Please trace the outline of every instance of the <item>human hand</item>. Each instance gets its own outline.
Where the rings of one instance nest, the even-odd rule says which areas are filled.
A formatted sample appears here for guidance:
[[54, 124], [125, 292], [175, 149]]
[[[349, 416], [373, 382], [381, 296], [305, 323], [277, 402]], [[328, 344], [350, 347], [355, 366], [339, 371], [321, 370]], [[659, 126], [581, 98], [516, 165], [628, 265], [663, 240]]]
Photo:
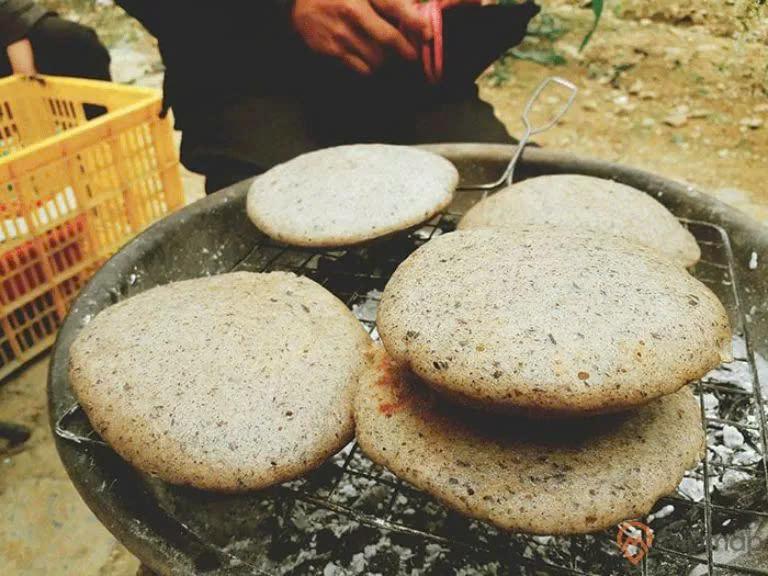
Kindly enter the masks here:
[[6, 51], [11, 67], [13, 72], [18, 74], [33, 75], [37, 74], [34, 62], [34, 55], [31, 43], [28, 39], [24, 38], [7, 46]]
[[393, 49], [404, 58], [411, 60], [417, 59], [417, 51], [406, 35], [427, 39], [431, 38], [431, 26], [427, 18], [420, 14], [415, 0], [295, 0], [292, 16], [294, 26], [310, 48], [319, 53], [335, 57], [361, 74], [369, 74], [383, 62], [387, 49]]

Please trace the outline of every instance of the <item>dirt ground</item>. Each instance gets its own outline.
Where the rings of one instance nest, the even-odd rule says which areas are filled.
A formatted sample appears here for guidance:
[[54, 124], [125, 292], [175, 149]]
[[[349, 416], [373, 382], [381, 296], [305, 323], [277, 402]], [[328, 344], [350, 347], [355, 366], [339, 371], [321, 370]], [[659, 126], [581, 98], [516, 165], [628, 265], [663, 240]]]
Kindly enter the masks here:
[[[562, 124], [536, 139], [541, 145], [638, 166], [689, 182], [768, 224], [768, 19], [768, 8], [757, 9], [757, 0], [607, 0], [607, 12], [587, 49], [579, 53], [578, 46], [591, 21], [591, 12], [576, 0], [542, 0], [546, 15], [538, 19], [539, 36], [529, 39], [518, 54], [547, 64], [510, 57], [480, 81], [482, 96], [492, 103], [513, 134], [520, 134], [518, 115], [529, 93], [545, 75], [557, 74], [573, 80], [580, 88], [579, 99]], [[20, 453], [0, 453], [0, 564], [4, 575], [134, 576], [139, 564], [95, 519], [73, 488], [59, 462], [47, 423], [45, 392], [47, 358], [43, 358], [0, 386], [0, 420], [11, 420], [32, 427], [33, 436]], [[163, 69], [153, 39], [107, 0], [52, 0], [45, 3], [96, 28], [112, 53], [115, 80], [160, 87]], [[184, 183], [190, 201], [202, 195], [202, 180], [187, 172]], [[547, 94], [536, 114], [544, 115], [563, 101], [560, 94]]]
[[[688, 2], [607, 2], [609, 9], [588, 47], [579, 54], [578, 47], [591, 22], [591, 13], [568, 1], [545, 3], [547, 14], [566, 32], [553, 47], [567, 62], [548, 70], [575, 82], [581, 88], [575, 106], [560, 125], [536, 139], [544, 146], [566, 149], [575, 153], [633, 165], [688, 182], [768, 224], [768, 190], [765, 181], [768, 171], [768, 10], [742, 24], [737, 3], [700, 1]], [[520, 134], [519, 112], [533, 87], [548, 71], [536, 62], [507, 59], [508, 80], [501, 86], [494, 86], [495, 73], [481, 82], [483, 96], [495, 106], [497, 113], [514, 134]], [[536, 44], [528, 43], [527, 52], [537, 54], [553, 50], [544, 37]], [[545, 100], [541, 114], [562, 102], [557, 95]]]

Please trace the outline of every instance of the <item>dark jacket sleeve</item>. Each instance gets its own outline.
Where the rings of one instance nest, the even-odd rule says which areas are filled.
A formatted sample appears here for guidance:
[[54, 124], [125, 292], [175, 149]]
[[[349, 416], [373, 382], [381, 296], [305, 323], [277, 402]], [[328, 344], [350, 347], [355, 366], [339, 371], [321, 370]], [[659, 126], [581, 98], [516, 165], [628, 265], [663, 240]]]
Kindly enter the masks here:
[[0, 41], [4, 47], [17, 41], [26, 36], [31, 28], [42, 18], [49, 12], [31, 0], [0, 0]]

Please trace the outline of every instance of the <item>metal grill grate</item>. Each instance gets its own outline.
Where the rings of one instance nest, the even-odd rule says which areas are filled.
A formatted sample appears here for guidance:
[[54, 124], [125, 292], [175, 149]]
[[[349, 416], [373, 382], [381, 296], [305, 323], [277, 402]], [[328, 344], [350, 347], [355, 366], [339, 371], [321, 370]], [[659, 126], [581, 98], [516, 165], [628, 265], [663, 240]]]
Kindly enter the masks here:
[[[728, 310], [734, 333], [735, 362], [720, 367], [692, 386], [699, 397], [707, 440], [707, 458], [683, 480], [676, 493], [662, 499], [646, 522], [654, 531], [654, 543], [643, 561], [635, 567], [622, 557], [616, 543], [616, 529], [592, 535], [568, 537], [539, 537], [505, 534], [484, 523], [459, 516], [367, 459], [353, 443], [314, 473], [283, 486], [263, 498], [272, 499], [270, 513], [288, 517], [299, 507], [308, 515], [317, 510], [331, 511], [341, 524], [364, 525], [381, 534], [399, 535], [434, 545], [432, 551], [451, 548], [470, 561], [451, 568], [457, 574], [664, 575], [768, 575], [768, 468], [763, 455], [768, 444], [766, 411], [748, 331], [747, 312], [740, 308], [731, 248], [726, 230], [706, 222], [682, 221], [696, 237], [702, 249], [702, 260], [691, 272], [714, 291]], [[407, 255], [434, 236], [454, 230], [461, 215], [446, 213], [407, 235], [396, 236], [362, 248], [321, 251], [283, 246], [265, 238], [232, 270], [259, 272], [281, 270], [309, 276], [346, 302], [376, 340], [375, 313], [381, 292], [392, 272]], [[215, 538], [207, 521], [175, 506], [167, 492], [174, 488], [154, 486], [160, 504], [185, 528], [235, 564], [253, 567], [254, 573], [273, 572], [274, 564], [265, 565], [255, 559], [264, 555], [264, 548], [244, 536], [235, 544], [232, 537]], [[362, 574], [342, 569], [331, 574]], [[444, 574], [439, 568], [419, 574]], [[246, 495], [236, 507], [254, 497]], [[290, 570], [284, 573], [316, 573]]]

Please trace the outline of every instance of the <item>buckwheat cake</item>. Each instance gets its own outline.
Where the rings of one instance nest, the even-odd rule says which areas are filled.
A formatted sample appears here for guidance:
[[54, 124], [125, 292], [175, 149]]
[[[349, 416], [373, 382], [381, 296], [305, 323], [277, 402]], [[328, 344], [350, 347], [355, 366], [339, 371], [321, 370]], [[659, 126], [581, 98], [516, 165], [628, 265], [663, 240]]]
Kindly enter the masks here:
[[538, 534], [570, 534], [591, 532], [607, 528], [621, 521], [647, 514], [658, 498], [673, 491], [687, 469], [694, 467], [704, 454], [705, 438], [701, 425], [699, 405], [688, 387], [627, 413], [567, 421], [534, 421], [519, 417], [479, 414], [443, 403], [412, 374], [399, 367], [380, 349], [369, 369], [363, 375], [355, 401], [356, 434], [359, 446], [369, 457], [408, 482], [429, 493], [461, 513], [490, 522], [503, 529]]
[[660, 203], [649, 195], [632, 187], [610, 180], [575, 174], [561, 174], [536, 177], [516, 183], [481, 201], [471, 208], [458, 224], [459, 229], [498, 227], [516, 229], [524, 225], [538, 225], [564, 226], [576, 229], [610, 233], [647, 246], [687, 267], [696, 263], [700, 257], [700, 249], [693, 235]]
[[330, 148], [307, 153], [275, 167], [254, 180], [247, 195], [247, 212], [254, 225], [274, 239], [292, 245], [323, 247], [354, 245], [412, 227], [427, 220], [439, 212], [451, 202], [459, 177], [452, 163], [438, 155], [412, 147], [375, 144], [362, 144]]
[[368, 335], [343, 303], [312, 280], [281, 272], [258, 274], [242, 272], [179, 282], [154, 288], [104, 310], [82, 329], [70, 350], [69, 382], [95, 430], [129, 463], [168, 482], [219, 491], [241, 491], [261, 488], [303, 475], [344, 446], [353, 436], [352, 400], [370, 343]]
[[376, 321], [383, 344], [396, 362], [409, 367], [432, 386], [458, 401], [493, 410], [523, 411], [550, 416], [613, 412], [637, 406], [674, 391], [731, 358], [731, 335], [727, 313], [712, 292], [673, 261], [648, 249], [617, 237], [597, 236], [555, 228], [534, 226], [520, 229], [513, 236], [500, 229], [465, 230], [444, 235], [421, 246], [398, 267], [384, 290]]

